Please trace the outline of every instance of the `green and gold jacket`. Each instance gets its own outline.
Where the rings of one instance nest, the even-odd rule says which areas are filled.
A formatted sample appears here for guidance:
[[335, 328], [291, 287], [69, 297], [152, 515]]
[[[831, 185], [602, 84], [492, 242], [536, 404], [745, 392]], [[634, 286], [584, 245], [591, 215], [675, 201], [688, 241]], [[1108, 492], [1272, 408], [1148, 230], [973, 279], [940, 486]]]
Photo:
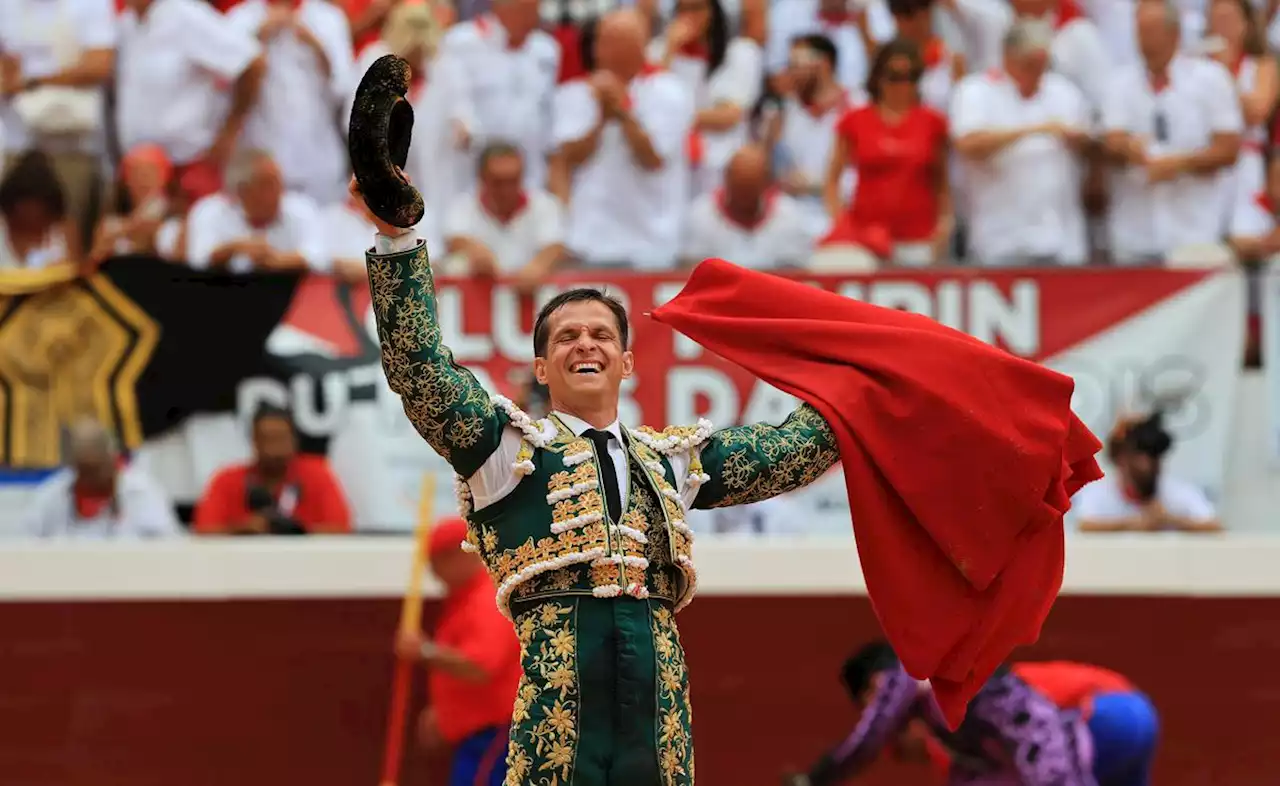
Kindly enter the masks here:
[[[503, 396], [490, 395], [443, 344], [436, 314], [434, 284], [425, 243], [412, 250], [384, 255], [366, 255], [385, 375], [417, 431], [454, 468], [460, 509], [469, 526], [464, 547], [482, 556], [496, 585], [498, 605], [510, 617], [510, 603], [568, 594], [665, 598], [679, 610], [692, 600], [697, 582], [692, 555], [693, 535], [685, 519], [689, 507], [706, 509], [757, 502], [802, 487], [825, 473], [839, 458], [833, 434], [825, 420], [808, 405], [802, 405], [779, 426], [760, 424], [716, 430], [705, 420], [693, 426], [625, 429], [629, 470], [627, 504], [620, 521], [608, 520], [598, 461], [591, 441], [578, 437], [555, 416], [535, 421]], [[467, 482], [498, 448], [508, 428], [520, 433], [520, 448], [510, 470], [521, 478], [512, 492], [479, 510], [473, 510]]]

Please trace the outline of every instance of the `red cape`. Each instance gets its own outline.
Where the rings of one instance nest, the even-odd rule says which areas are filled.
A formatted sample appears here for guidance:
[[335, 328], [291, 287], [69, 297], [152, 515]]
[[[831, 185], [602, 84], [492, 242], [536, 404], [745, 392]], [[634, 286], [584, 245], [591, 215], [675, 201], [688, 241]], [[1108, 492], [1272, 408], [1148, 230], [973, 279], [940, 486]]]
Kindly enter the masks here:
[[809, 403], [827, 419], [838, 439], [858, 550], [871, 602], [885, 633], [910, 675], [931, 680], [937, 700], [952, 727], [962, 720], [967, 703], [1016, 646], [1034, 642], [1061, 585], [1064, 554], [1063, 518], [1073, 492], [1103, 475], [1094, 457], [1102, 444], [1069, 410], [1074, 380], [919, 315], [873, 306], [807, 285], [711, 259], [697, 266], [680, 295], [650, 315], [774, 386]]

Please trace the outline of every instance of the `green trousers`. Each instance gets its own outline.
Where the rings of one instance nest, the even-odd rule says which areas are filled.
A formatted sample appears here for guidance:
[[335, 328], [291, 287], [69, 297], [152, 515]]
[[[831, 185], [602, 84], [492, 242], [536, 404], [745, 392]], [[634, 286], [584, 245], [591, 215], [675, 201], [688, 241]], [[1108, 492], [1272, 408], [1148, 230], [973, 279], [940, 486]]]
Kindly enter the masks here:
[[522, 650], [523, 675], [513, 713], [505, 786], [692, 786], [695, 780], [687, 670], [670, 602], [653, 599], [604, 598], [582, 595], [542, 599], [512, 606]]

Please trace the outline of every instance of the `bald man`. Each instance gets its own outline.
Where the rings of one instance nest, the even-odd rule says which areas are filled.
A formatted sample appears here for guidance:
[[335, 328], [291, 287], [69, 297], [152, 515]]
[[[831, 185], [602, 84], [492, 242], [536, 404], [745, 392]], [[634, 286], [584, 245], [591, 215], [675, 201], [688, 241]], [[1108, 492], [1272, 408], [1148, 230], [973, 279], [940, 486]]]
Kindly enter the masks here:
[[172, 502], [160, 486], [139, 467], [126, 463], [117, 448], [112, 434], [95, 421], [83, 420], [74, 424], [67, 433], [68, 466], [54, 473], [37, 488], [22, 520], [21, 533], [30, 537], [92, 539], [164, 537], [183, 533]]
[[695, 118], [695, 101], [691, 89], [670, 72], [648, 68], [645, 54], [648, 20], [634, 9], [624, 9], [607, 14], [597, 27], [594, 44], [595, 70], [587, 79], [565, 84], [557, 93], [552, 137], [557, 157], [569, 175], [569, 185], [561, 191], [570, 195], [566, 247], [592, 269], [670, 269], [677, 262], [689, 187], [688, 140]]
[[768, 153], [761, 146], [749, 145], [737, 151], [726, 166], [722, 189], [695, 199], [691, 208], [681, 257], [684, 264], [691, 266], [709, 257], [721, 257], [746, 267], [768, 269], [804, 267], [813, 248], [816, 238], [800, 204], [793, 198], [776, 189], [771, 173]]

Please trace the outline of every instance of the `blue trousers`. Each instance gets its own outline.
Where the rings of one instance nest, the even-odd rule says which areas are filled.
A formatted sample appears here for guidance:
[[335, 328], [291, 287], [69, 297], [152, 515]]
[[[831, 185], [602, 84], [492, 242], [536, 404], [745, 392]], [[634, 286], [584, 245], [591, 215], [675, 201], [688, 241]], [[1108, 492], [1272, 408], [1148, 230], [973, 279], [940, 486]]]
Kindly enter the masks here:
[[452, 759], [449, 786], [502, 786], [507, 771], [506, 760], [509, 733], [507, 727], [488, 727], [462, 740], [455, 748]]
[[1148, 786], [1159, 734], [1158, 716], [1154, 706], [1147, 696], [1138, 692], [1099, 694], [1093, 698], [1093, 711], [1088, 723], [1094, 746], [1094, 772], [1099, 786]]

